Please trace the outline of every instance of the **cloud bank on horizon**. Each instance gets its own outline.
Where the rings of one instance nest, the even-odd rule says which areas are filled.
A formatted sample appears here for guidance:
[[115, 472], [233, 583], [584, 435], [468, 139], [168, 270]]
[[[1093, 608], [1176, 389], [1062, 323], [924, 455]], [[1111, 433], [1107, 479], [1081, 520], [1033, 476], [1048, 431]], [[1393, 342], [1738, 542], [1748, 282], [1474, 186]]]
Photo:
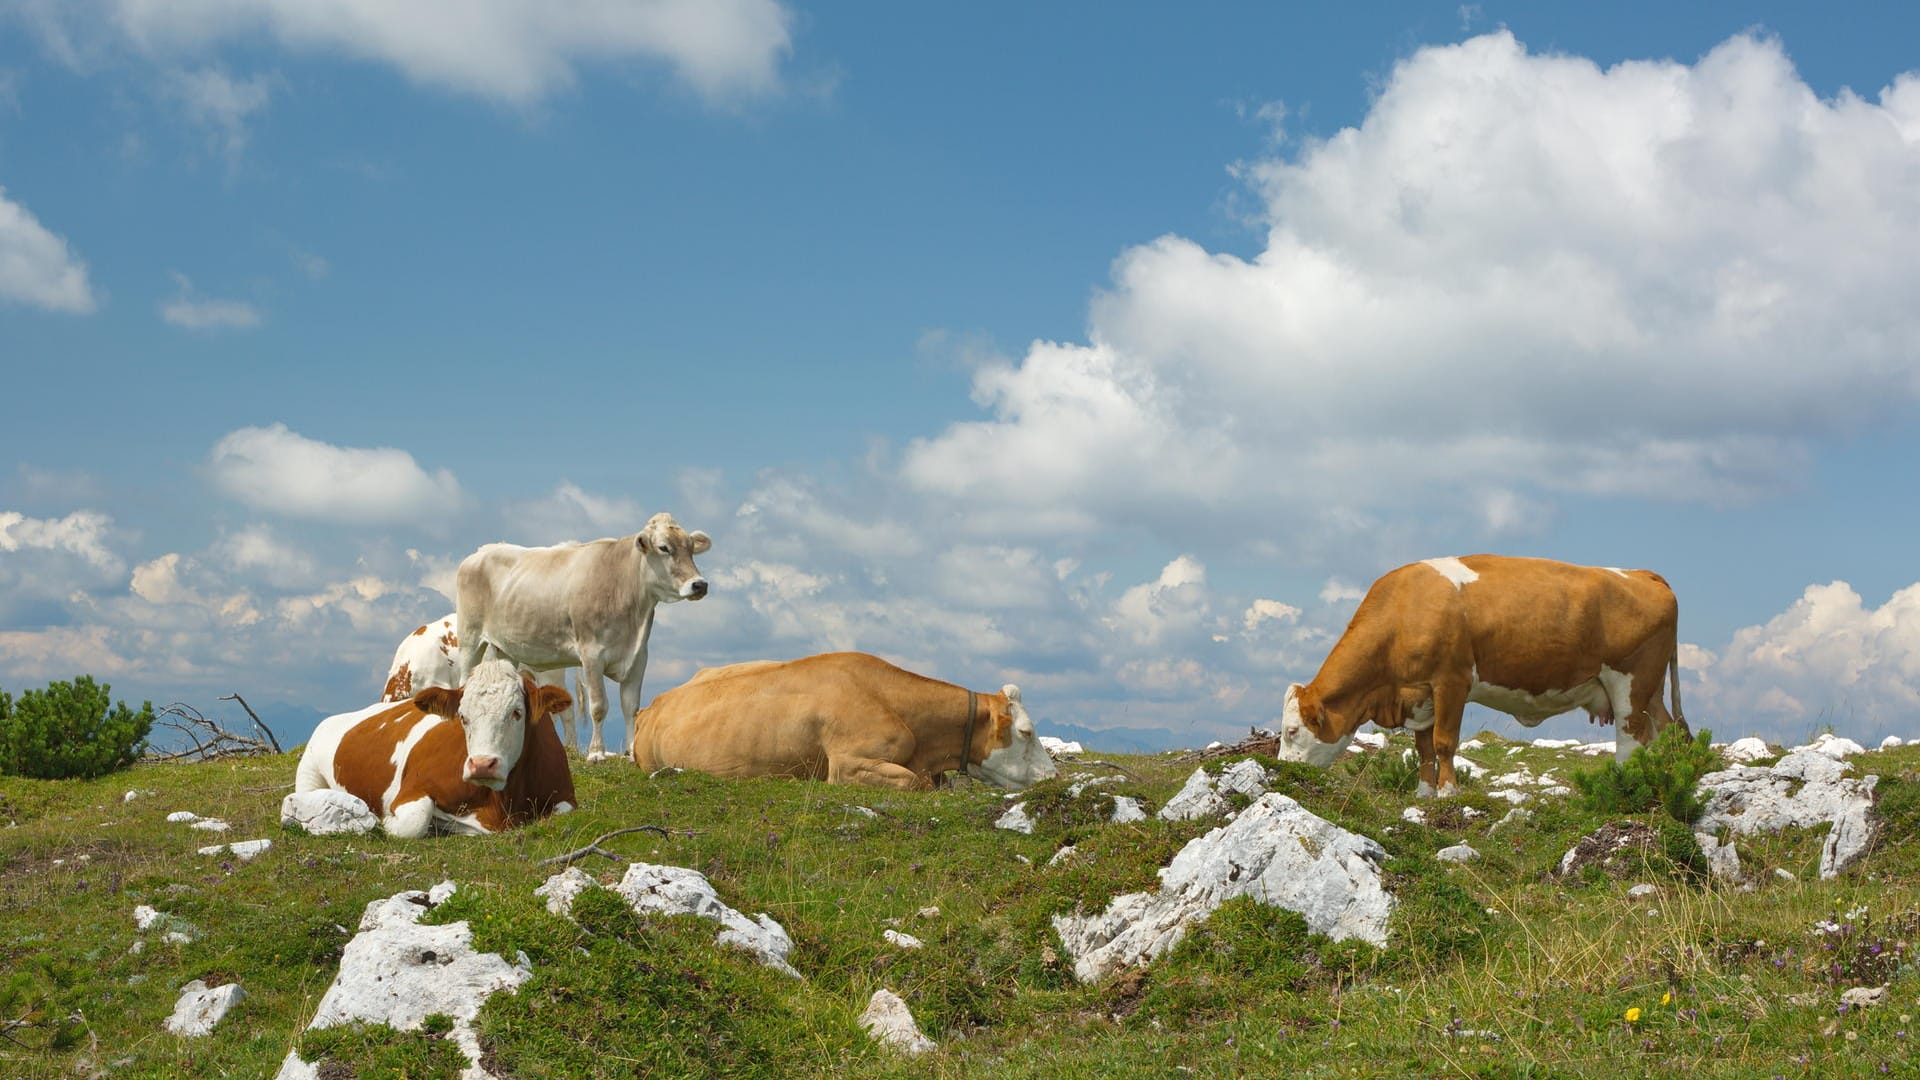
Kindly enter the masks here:
[[[116, 506], [88, 502], [48, 518], [0, 509], [0, 680], [13, 686], [90, 671], [125, 693], [261, 692], [334, 710], [370, 698], [401, 635], [451, 609], [452, 568], [490, 539], [540, 543], [633, 532], [658, 508], [713, 534], [711, 599], [663, 611], [649, 693], [713, 664], [855, 647], [977, 686], [1019, 681], [1042, 722], [1189, 732], [1196, 743], [1271, 722], [1286, 684], [1310, 676], [1352, 612], [1365, 583], [1332, 572], [1301, 596], [1212, 581], [1207, 567], [1230, 553], [1309, 566], [1373, 565], [1429, 533], [1474, 545], [1523, 545], [1565, 500], [1594, 497], [1725, 508], [1766, 499], [1803, 477], [1826, 438], [1910, 416], [1920, 397], [1920, 75], [1902, 74], [1873, 96], [1814, 94], [1775, 39], [1743, 33], [1690, 64], [1663, 59], [1603, 67], [1577, 56], [1533, 52], [1505, 30], [1413, 52], [1388, 73], [1363, 120], [1322, 139], [1279, 133], [1270, 155], [1236, 165], [1266, 236], [1250, 257], [1167, 234], [1121, 252], [1088, 311], [1085, 341], [1045, 341], [975, 368], [971, 397], [981, 413], [858, 461], [769, 469], [745, 480], [674, 461], [675, 499], [658, 507], [554, 477], [550, 490], [500, 499], [430, 458], [430, 441], [342, 446], [260, 415], [211, 441], [199, 466], [209, 495], [241, 515], [192, 550], [156, 550]], [[209, 1], [163, 6], [101, 0], [72, 9], [25, 5], [49, 50], [78, 67], [121, 53], [176, 67], [238, 37], [384, 63], [419, 85], [525, 108], [573, 85], [577, 65], [642, 57], [716, 104], [778, 91], [794, 16], [773, 2], [588, 5], [561, 19], [512, 4], [379, 6]], [[1797, 740], [1826, 721], [1857, 737], [1920, 734], [1920, 582], [1875, 605], [1838, 579], [1817, 583], [1767, 622], [1684, 647], [1684, 695], [1695, 727]], [[0, 193], [0, 300], [82, 318], [105, 302], [58, 231]], [[191, 100], [225, 151], [240, 154], [272, 91], [196, 80]], [[258, 318], [218, 307], [169, 317], [181, 325], [247, 327]], [[430, 30], [458, 10], [473, 32], [454, 39]]]

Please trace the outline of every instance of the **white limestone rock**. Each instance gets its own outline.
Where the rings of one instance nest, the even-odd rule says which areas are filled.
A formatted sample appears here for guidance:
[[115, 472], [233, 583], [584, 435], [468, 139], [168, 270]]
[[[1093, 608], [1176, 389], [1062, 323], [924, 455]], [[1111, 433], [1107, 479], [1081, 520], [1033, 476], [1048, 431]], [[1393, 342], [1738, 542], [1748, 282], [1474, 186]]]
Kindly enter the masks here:
[[860, 1024], [877, 1041], [911, 1055], [916, 1055], [937, 1049], [937, 1045], [919, 1029], [904, 1000], [892, 991], [884, 988], [874, 992], [866, 1009], [860, 1018]]
[[1641, 883], [1630, 887], [1627, 891], [1627, 897], [1637, 900], [1650, 898], [1657, 895], [1660, 887], [1650, 883]]
[[1380, 751], [1386, 748], [1388, 741], [1388, 736], [1383, 732], [1374, 731], [1370, 732], [1358, 732], [1353, 737], [1350, 748], [1365, 751]]
[[721, 923], [722, 929], [715, 939], [716, 943], [746, 951], [761, 963], [797, 979], [802, 976], [786, 961], [794, 944], [782, 925], [762, 912], [750, 918], [721, 901], [705, 875], [688, 868], [633, 862], [615, 888], [637, 914], [692, 914]]
[[189, 828], [197, 830], [213, 832], [226, 832], [231, 828], [230, 824], [224, 820], [212, 818], [201, 818], [190, 823]]
[[244, 861], [248, 861], [270, 849], [273, 843], [269, 838], [247, 841], [240, 841], [229, 844], [219, 844], [198, 848], [198, 854], [212, 856], [229, 853]]
[[1847, 1007], [1857, 1009], [1869, 1008], [1886, 1003], [1891, 1000], [1890, 986], [1885, 985], [1874, 987], [1853, 987], [1842, 992], [1840, 1002]]
[[1554, 749], [1570, 749], [1580, 747], [1583, 743], [1578, 739], [1560, 739], [1536, 738], [1530, 741], [1532, 745], [1539, 748]]
[[1424, 810], [1416, 806], [1407, 806], [1401, 813], [1402, 820], [1415, 824], [1426, 824], [1426, 818]]
[[1085, 753], [1082, 744], [1076, 741], [1066, 741], [1055, 737], [1042, 735], [1038, 736], [1038, 740], [1043, 748], [1056, 757], [1065, 754], [1078, 754]]
[[1032, 835], [1035, 827], [1035, 822], [1028, 812], [1024, 802], [1017, 802], [1008, 808], [994, 823], [996, 828]]
[[1907, 741], [1901, 737], [1896, 735], [1889, 735], [1884, 738], [1879, 745], [1880, 750], [1889, 750], [1898, 748], [1907, 744]]
[[1716, 879], [1736, 884], [1744, 879], [1744, 875], [1737, 851], [1732, 840], [1723, 843], [1714, 835], [1704, 832], [1695, 832], [1695, 838], [1707, 859], [1709, 874]]
[[1457, 748], [1457, 752], [1468, 752], [1483, 750], [1487, 745], [1484, 741], [1476, 737], [1461, 744]]
[[181, 987], [181, 994], [172, 1013], [163, 1025], [167, 1031], [182, 1037], [200, 1037], [209, 1034], [246, 995], [239, 983], [229, 983], [209, 989], [202, 980], [194, 980]]
[[883, 931], [882, 938], [889, 944], [902, 949], [916, 950], [924, 947], [924, 942], [916, 936], [889, 929]]
[[1435, 853], [1435, 858], [1443, 862], [1466, 863], [1478, 860], [1481, 856], [1477, 850], [1467, 844], [1459, 844], [1444, 848]]
[[1842, 760], [1865, 752], [1865, 748], [1859, 743], [1853, 740], [1837, 736], [1831, 732], [1824, 732], [1814, 739], [1811, 743], [1793, 748], [1789, 753], [1797, 753], [1805, 751], [1819, 753], [1837, 760]]
[[1051, 867], [1077, 859], [1080, 853], [1075, 845], [1069, 844], [1061, 847], [1051, 856], [1045, 865]]
[[1696, 824], [1701, 831], [1716, 832], [1723, 827], [1740, 836], [1771, 832], [1790, 827], [1812, 828], [1826, 823], [1832, 826], [1824, 842], [1819, 874], [1823, 878], [1832, 878], [1859, 860], [1870, 846], [1880, 824], [1873, 812], [1873, 795], [1878, 776], [1848, 777], [1851, 768], [1846, 762], [1817, 750], [1801, 750], [1789, 754], [1770, 767], [1737, 766], [1701, 777], [1698, 788], [1707, 801], [1706, 810]]
[[1612, 740], [1580, 744], [1574, 748], [1574, 752], [1589, 756], [1615, 755], [1617, 747], [1617, 742]]
[[1532, 811], [1517, 807], [1508, 812], [1489, 828], [1489, 835], [1494, 834], [1511, 825], [1521, 824], [1532, 820]]
[[[359, 932], [343, 949], [340, 972], [321, 1000], [309, 1027], [322, 1029], [348, 1023], [382, 1024], [403, 1031], [418, 1030], [430, 1014], [446, 1014], [455, 1022], [449, 1037], [471, 1062], [463, 1077], [476, 1078], [490, 1076], [480, 1065], [480, 1046], [471, 1024], [485, 999], [495, 992], [515, 989], [532, 975], [523, 953], [511, 964], [498, 954], [474, 952], [470, 926], [464, 920], [437, 926], [419, 926], [417, 921], [429, 908], [429, 892], [413, 890], [367, 904]], [[290, 1052], [278, 1075], [281, 1080], [316, 1076], [314, 1067]], [[451, 896], [444, 883], [435, 891]]]
[[162, 913], [151, 906], [142, 904], [135, 907], [133, 915], [137, 930], [143, 932], [153, 928], [163, 917]]
[[199, 820], [199, 815], [188, 811], [177, 811], [168, 814], [165, 820], [170, 823], [189, 823]]
[[1146, 820], [1148, 816], [1141, 801], [1135, 797], [1113, 795], [1109, 797], [1115, 802], [1110, 819], [1110, 823], [1121, 824]]
[[1163, 820], [1176, 821], [1194, 820], [1228, 813], [1231, 807], [1227, 800], [1215, 791], [1213, 779], [1204, 768], [1197, 768], [1180, 790], [1162, 806], [1156, 816]]
[[1101, 914], [1054, 915], [1053, 925], [1074, 962], [1074, 972], [1081, 981], [1093, 981], [1123, 967], [1150, 961], [1178, 942], [1190, 924], [1209, 915], [1221, 902], [1243, 895], [1303, 914], [1310, 929], [1340, 940], [1353, 936], [1383, 946], [1394, 899], [1382, 888], [1379, 865], [1387, 855], [1377, 842], [1326, 822], [1283, 794], [1265, 793], [1234, 820], [1188, 843], [1160, 873], [1160, 890], [1117, 896]]
[[326, 789], [313, 791], [290, 793], [281, 802], [280, 819], [283, 826], [299, 826], [312, 835], [363, 834], [379, 826], [379, 819], [362, 800], [344, 791]]
[[1730, 762], [1736, 764], [1748, 764], [1761, 759], [1775, 756], [1775, 751], [1764, 740], [1750, 736], [1739, 739], [1720, 748], [1721, 755]]
[[563, 917], [570, 917], [570, 910], [574, 900], [587, 889], [600, 887], [599, 882], [592, 876], [578, 867], [569, 867], [565, 870], [552, 876], [533, 891], [536, 896], [545, 898], [547, 911]]

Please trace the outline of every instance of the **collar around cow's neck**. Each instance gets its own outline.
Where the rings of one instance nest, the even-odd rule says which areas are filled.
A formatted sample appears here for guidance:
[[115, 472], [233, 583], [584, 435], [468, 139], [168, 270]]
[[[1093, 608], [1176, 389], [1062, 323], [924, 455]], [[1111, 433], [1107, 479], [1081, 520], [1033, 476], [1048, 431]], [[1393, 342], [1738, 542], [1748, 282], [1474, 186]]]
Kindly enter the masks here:
[[963, 736], [963, 744], [960, 756], [960, 770], [963, 775], [971, 776], [970, 763], [971, 745], [975, 729], [977, 697], [976, 692], [969, 689], [967, 711]]

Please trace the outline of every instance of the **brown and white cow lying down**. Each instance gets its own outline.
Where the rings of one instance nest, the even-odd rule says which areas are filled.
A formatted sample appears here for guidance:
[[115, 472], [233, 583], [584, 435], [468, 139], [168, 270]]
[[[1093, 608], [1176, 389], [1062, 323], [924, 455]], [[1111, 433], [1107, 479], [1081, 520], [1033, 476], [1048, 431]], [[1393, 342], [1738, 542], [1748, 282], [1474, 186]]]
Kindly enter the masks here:
[[[1467, 702], [1506, 712], [1529, 728], [1557, 714], [1584, 707], [1600, 724], [1620, 720], [1616, 753], [1622, 760], [1672, 722], [1686, 729], [1680, 703], [1677, 662], [1677, 600], [1663, 577], [1651, 571], [1587, 567], [1534, 558], [1476, 555], [1431, 559], [1398, 568], [1376, 581], [1311, 683], [1290, 685], [1283, 706], [1280, 758], [1323, 765], [1333, 762], [1362, 723], [1414, 729], [1421, 763], [1420, 796], [1451, 796], [1456, 790], [1453, 759]], [[1672, 715], [1661, 702], [1662, 681], [1672, 675]]]
[[[421, 626], [402, 639], [389, 670], [380, 700], [386, 702], [408, 700], [421, 690], [436, 687], [459, 687], [458, 622], [457, 613], [445, 616], [433, 623]], [[553, 720], [565, 747], [577, 749], [576, 711], [571, 702], [567, 707], [554, 711]], [[531, 672], [536, 685], [564, 686], [564, 669]]]
[[573, 809], [575, 794], [566, 756], [549, 716], [571, 702], [564, 688], [537, 685], [505, 660], [482, 662], [461, 689], [428, 688], [405, 702], [380, 704], [323, 720], [308, 743], [297, 770], [296, 792], [334, 788], [357, 796], [379, 815], [390, 835], [417, 838], [434, 831], [477, 834], [500, 831], [536, 818]]
[[996, 694], [981, 693], [905, 671], [869, 654], [846, 652], [819, 655], [786, 662], [759, 661], [700, 671], [688, 683], [662, 694], [634, 716], [631, 757], [643, 769], [677, 766], [729, 777], [782, 776], [903, 789], [929, 789], [939, 775], [957, 769], [1004, 788], [1019, 788], [1057, 774], [1051, 757], [1041, 745], [1013, 684]]

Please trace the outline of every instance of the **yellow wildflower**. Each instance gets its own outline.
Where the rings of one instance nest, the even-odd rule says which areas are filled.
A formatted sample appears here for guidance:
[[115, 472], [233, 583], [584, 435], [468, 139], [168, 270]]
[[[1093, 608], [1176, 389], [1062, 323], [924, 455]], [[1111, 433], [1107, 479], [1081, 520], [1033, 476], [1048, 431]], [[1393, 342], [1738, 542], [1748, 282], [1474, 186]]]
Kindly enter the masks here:
[[1671, 992], [1668, 992], [1663, 994], [1660, 1004], [1663, 1006], [1670, 1005], [1673, 999]]
[[1627, 1022], [1632, 1023], [1636, 1022], [1640, 1019], [1642, 1011], [1639, 1007], [1632, 1007], [1625, 1011], [1625, 1018]]

